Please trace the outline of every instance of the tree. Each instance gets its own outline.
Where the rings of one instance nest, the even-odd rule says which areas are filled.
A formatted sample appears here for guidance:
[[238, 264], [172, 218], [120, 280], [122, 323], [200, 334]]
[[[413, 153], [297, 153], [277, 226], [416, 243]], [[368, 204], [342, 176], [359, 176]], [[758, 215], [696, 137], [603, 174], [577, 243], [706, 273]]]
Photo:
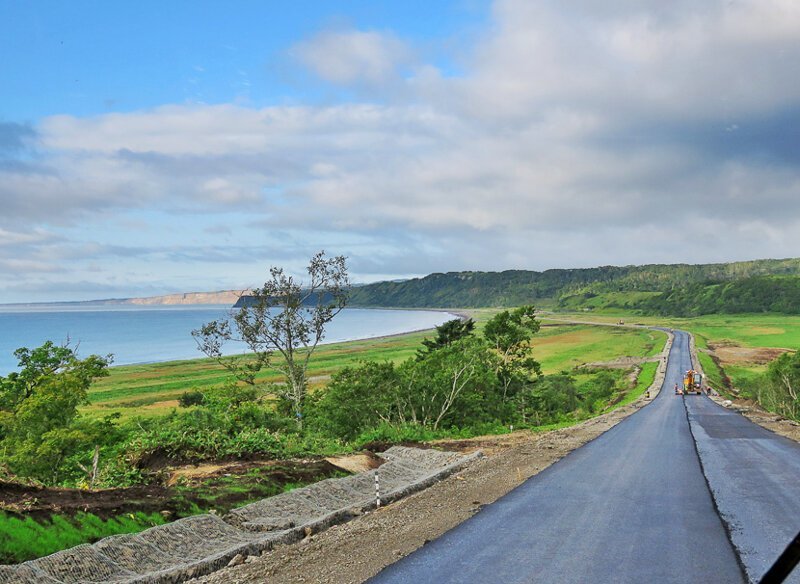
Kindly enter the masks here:
[[441, 348], [450, 346], [455, 342], [461, 339], [472, 335], [474, 330], [475, 324], [474, 320], [470, 318], [466, 319], [457, 318], [446, 322], [441, 325], [436, 327], [436, 337], [431, 340], [426, 338], [421, 342], [425, 348], [417, 350], [417, 360], [423, 359], [432, 352]]
[[535, 318], [535, 310], [533, 306], [527, 305], [510, 311], [506, 310], [497, 314], [488, 321], [483, 332], [484, 336], [497, 353], [500, 358], [497, 370], [497, 374], [502, 386], [502, 398], [504, 402], [511, 397], [512, 389], [519, 388], [519, 383], [529, 378], [532, 373], [541, 374], [540, 364], [533, 359], [530, 340], [540, 327], [540, 323]]
[[422, 361], [410, 359], [402, 364], [399, 369], [401, 381], [393, 395], [394, 404], [393, 413], [399, 423], [417, 424], [434, 429], [455, 425], [465, 425], [491, 417], [492, 402], [496, 397], [494, 390], [497, 384], [494, 374], [496, 358], [482, 339], [469, 336], [454, 342], [449, 346], [432, 352]]
[[574, 411], [578, 406], [578, 393], [575, 380], [570, 374], [563, 372], [559, 374], [543, 376], [532, 386], [531, 395], [533, 403], [533, 410], [531, 414], [537, 424], [555, 421], [562, 415]]
[[[344, 256], [326, 258], [323, 250], [312, 257], [307, 268], [309, 281], [305, 283], [298, 281], [279, 267], [270, 267], [270, 278], [263, 286], [252, 291], [252, 295], [243, 298], [227, 319], [215, 320], [192, 332], [202, 352], [218, 361], [240, 381], [255, 386], [257, 374], [266, 367], [279, 371], [286, 379], [285, 384], [275, 386], [280, 398], [290, 406], [301, 427], [308, 382], [306, 373], [309, 361], [319, 343], [324, 339], [326, 325], [345, 307], [350, 283]], [[230, 341], [242, 342], [251, 354], [237, 357], [223, 357], [223, 347]], [[277, 352], [282, 359], [273, 362], [272, 357]]]
[[78, 406], [87, 403], [87, 391], [93, 380], [108, 375], [107, 368], [114, 357], [91, 355], [84, 359], [79, 359], [75, 350], [66, 345], [58, 346], [49, 341], [34, 350], [22, 348], [15, 351], [20, 370], [0, 379], [0, 438], [3, 448], [3, 458], [14, 472], [46, 480], [58, 481], [61, 465], [66, 456], [98, 437], [92, 430], [93, 424], [77, 424]]
[[[766, 378], [761, 385], [768, 387], [769, 397], [765, 400], [772, 409], [792, 419], [797, 419], [800, 414], [800, 350], [792, 354], [788, 353], [783, 354], [769, 364], [766, 374]], [[759, 393], [760, 401], [763, 399], [764, 389], [760, 389]]]
[[397, 420], [394, 397], [402, 382], [393, 363], [389, 361], [381, 362], [366, 361], [355, 367], [347, 367], [335, 373], [316, 405], [316, 420], [319, 427], [330, 435], [349, 440], [355, 438], [360, 433], [376, 425], [379, 421], [391, 423]]

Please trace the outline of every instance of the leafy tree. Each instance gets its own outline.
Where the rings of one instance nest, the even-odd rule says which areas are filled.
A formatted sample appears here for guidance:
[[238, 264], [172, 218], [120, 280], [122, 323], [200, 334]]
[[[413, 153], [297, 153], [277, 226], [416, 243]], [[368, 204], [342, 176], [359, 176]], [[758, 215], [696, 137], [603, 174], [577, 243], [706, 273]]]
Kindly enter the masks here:
[[499, 357], [496, 373], [501, 384], [503, 401], [510, 399], [532, 375], [541, 373], [540, 365], [533, 357], [530, 342], [532, 336], [540, 329], [540, 323], [535, 317], [535, 310], [533, 306], [527, 305], [510, 311], [506, 310], [497, 314], [488, 321], [483, 332], [485, 338], [496, 352]]
[[394, 409], [396, 402], [394, 398], [402, 382], [397, 370], [392, 362], [365, 362], [356, 367], [347, 367], [334, 374], [330, 382], [315, 407], [317, 425], [326, 433], [343, 439], [352, 439], [362, 432], [377, 425], [379, 421], [390, 423], [398, 418]]
[[800, 351], [792, 353], [784, 353], [770, 363], [765, 374], [759, 377], [755, 383], [754, 393], [758, 401], [768, 409], [779, 413], [793, 419], [800, 419]]
[[56, 482], [62, 472], [61, 465], [66, 457], [91, 441], [102, 438], [102, 434], [95, 431], [98, 425], [78, 423], [78, 406], [87, 403], [87, 391], [93, 380], [108, 375], [107, 368], [113, 359], [111, 355], [104, 357], [93, 355], [81, 360], [69, 345], [57, 346], [49, 341], [34, 350], [22, 348], [15, 351], [20, 370], [0, 379], [0, 439], [2, 443], [2, 458], [15, 473]]
[[315, 422], [322, 430], [339, 438], [351, 439], [363, 432], [381, 425], [400, 426], [419, 426], [434, 430], [455, 426], [464, 427], [496, 419], [500, 416], [495, 370], [497, 357], [483, 339], [467, 336], [432, 352], [423, 360], [410, 358], [397, 367], [389, 362], [366, 362], [357, 367], [344, 369], [336, 374], [315, 407]]
[[417, 350], [417, 358], [421, 360], [430, 353], [441, 348], [450, 346], [455, 342], [461, 339], [472, 335], [475, 327], [475, 323], [473, 319], [459, 319], [461, 318], [448, 321], [436, 327], [436, 336], [433, 340], [425, 338], [422, 342], [424, 349]]
[[538, 424], [545, 423], [557, 420], [559, 416], [573, 411], [578, 407], [579, 399], [578, 389], [574, 378], [565, 372], [557, 375], [548, 375], [538, 380], [532, 388], [533, 406], [532, 416]]
[[401, 382], [393, 396], [393, 414], [398, 422], [417, 424], [434, 429], [447, 426], [466, 425], [490, 417], [497, 400], [495, 371], [497, 358], [488, 348], [484, 340], [473, 337], [466, 337], [431, 353], [423, 361], [409, 360], [400, 366]]
[[[326, 326], [346, 305], [349, 281], [345, 258], [341, 256], [327, 258], [322, 250], [312, 257], [307, 268], [309, 280], [304, 283], [285, 273], [283, 268], [271, 267], [269, 280], [261, 287], [256, 289], [225, 319], [212, 321], [192, 333], [202, 351], [228, 369], [238, 380], [250, 385], [256, 385], [256, 376], [265, 367], [273, 368], [285, 375], [285, 385], [275, 386], [280, 398], [290, 407], [301, 427], [308, 382], [306, 373], [309, 361], [319, 343], [323, 340]], [[242, 342], [252, 354], [235, 357], [223, 357], [223, 347], [230, 341]], [[277, 352], [281, 358], [274, 362], [272, 356]]]

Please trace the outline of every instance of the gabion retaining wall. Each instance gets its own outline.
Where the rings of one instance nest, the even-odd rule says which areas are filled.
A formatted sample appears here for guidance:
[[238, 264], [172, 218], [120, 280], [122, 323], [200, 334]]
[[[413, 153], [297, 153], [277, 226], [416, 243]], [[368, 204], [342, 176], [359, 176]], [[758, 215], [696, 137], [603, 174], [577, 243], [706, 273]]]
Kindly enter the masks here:
[[395, 446], [380, 455], [387, 461], [378, 469], [338, 479], [329, 479], [235, 509], [225, 516], [203, 515], [185, 518], [166, 525], [154, 527], [138, 534], [111, 536], [91, 545], [82, 545], [18, 565], [0, 566], [0, 584], [177, 583], [224, 568], [236, 555], [255, 555], [281, 543], [290, 543], [303, 538], [309, 530], [317, 532], [375, 507], [375, 473], [379, 474], [382, 503], [387, 503], [423, 489], [459, 469], [480, 456], [480, 452], [465, 456], [454, 453]]

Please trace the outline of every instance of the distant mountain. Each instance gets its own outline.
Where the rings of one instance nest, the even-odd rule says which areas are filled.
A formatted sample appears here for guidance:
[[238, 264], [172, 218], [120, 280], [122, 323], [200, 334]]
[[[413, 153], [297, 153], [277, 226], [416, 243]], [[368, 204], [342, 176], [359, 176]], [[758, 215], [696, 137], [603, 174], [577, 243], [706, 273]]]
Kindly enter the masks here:
[[[658, 295], [673, 292], [689, 286], [705, 286], [763, 276], [800, 276], [800, 259], [782, 259], [696, 265], [680, 264], [668, 265], [614, 266], [580, 269], [554, 269], [541, 272], [518, 270], [498, 272], [461, 272], [439, 273], [402, 282], [380, 282], [355, 288], [351, 292], [350, 305], [366, 307], [451, 308], [505, 307], [526, 304], [554, 303], [571, 308], [616, 306], [658, 312], [657, 302], [647, 306], [646, 301]], [[759, 290], [759, 294], [768, 294], [770, 282], [760, 281], [748, 289]], [[795, 307], [788, 299], [781, 307], [800, 312], [800, 306]], [[603, 303], [598, 303], [597, 297], [603, 297]], [[784, 290], [792, 285], [783, 283]]]
[[[499, 272], [460, 272], [436, 273], [420, 278], [355, 285], [351, 288], [349, 305], [355, 307], [418, 308], [469, 308], [518, 306], [524, 304], [546, 305], [571, 310], [589, 310], [616, 308], [640, 311], [644, 313], [685, 316], [711, 313], [760, 312], [764, 311], [800, 314], [800, 258], [774, 260], [770, 259], [740, 262], [692, 265], [684, 264], [629, 266], [609, 266], [575, 269], [556, 269], [541, 271], [512, 270]], [[57, 303], [63, 305], [175, 305], [212, 304], [244, 305], [250, 302], [248, 290], [225, 290], [213, 292], [189, 292], [150, 297], [100, 300], [87, 302]]]

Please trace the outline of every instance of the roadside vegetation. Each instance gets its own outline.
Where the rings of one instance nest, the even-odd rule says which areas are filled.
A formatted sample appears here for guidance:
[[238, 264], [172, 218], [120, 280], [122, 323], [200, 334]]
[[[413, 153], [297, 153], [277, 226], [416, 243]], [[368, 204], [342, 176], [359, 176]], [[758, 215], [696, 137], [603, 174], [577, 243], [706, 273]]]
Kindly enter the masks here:
[[[432, 339], [413, 334], [401, 342], [392, 338], [388, 358], [356, 360], [340, 347], [333, 352], [348, 355], [332, 367], [330, 377], [304, 397], [304, 426], [298, 427], [294, 401], [284, 406], [282, 394], [273, 390], [278, 382], [247, 384], [228, 378], [208, 386], [185, 386], [172, 407], [160, 415], [122, 417], [114, 412], [103, 415], [102, 401], [91, 403], [90, 381], [107, 382], [109, 358], [91, 356], [81, 361], [71, 348], [48, 345], [21, 353], [21, 372], [2, 379], [0, 463], [7, 480], [28, 479], [44, 485], [78, 487], [115, 487], [148, 482], [153, 460], [186, 463], [257, 456], [274, 459], [330, 455], [360, 448], [365, 443], [402, 435], [402, 440], [424, 440], [432, 437], [465, 436], [583, 419], [614, 406], [635, 389], [632, 368], [584, 367], [577, 355], [600, 362], [625, 354], [645, 358], [659, 351], [664, 335], [650, 331], [624, 331], [572, 325], [541, 328], [531, 306], [479, 315], [477, 327], [457, 319], [441, 326]], [[541, 338], [543, 360], [534, 359], [535, 336]], [[132, 377], [138, 377], [138, 368], [130, 368]], [[139, 400], [145, 393], [128, 397]]]
[[[650, 331], [596, 331], [589, 326], [542, 327], [532, 306], [475, 312], [473, 318], [457, 318], [437, 327], [434, 335], [409, 334], [401, 337], [320, 347], [326, 325], [344, 305], [347, 275], [343, 257], [327, 259], [321, 252], [309, 264], [310, 285], [303, 285], [273, 267], [268, 282], [226, 320], [209, 323], [193, 333], [207, 360], [111, 369], [112, 355], [80, 357], [75, 347], [49, 342], [38, 348], [18, 350], [19, 371], [0, 378], [0, 487], [4, 500], [0, 522], [1, 561], [18, 561], [114, 533], [134, 532], [169, 519], [209, 511], [221, 511], [341, 472], [321, 458], [397, 442], [455, 438], [566, 425], [608, 410], [638, 394], [637, 366], [605, 368], [601, 362], [624, 354], [644, 358], [657, 352], [664, 336]], [[110, 505], [97, 515], [79, 506], [62, 505], [78, 489], [102, 489], [91, 493], [110, 498]], [[222, 346], [230, 340], [242, 340], [251, 348], [248, 355], [223, 356]], [[201, 463], [214, 469], [208, 474], [181, 474], [175, 467]], [[314, 472], [282, 472], [277, 465], [300, 461]], [[536, 338], [542, 339], [542, 360], [535, 355]], [[583, 351], [558, 349], [565, 344], [583, 345]], [[599, 361], [586, 367], [588, 357]]]
[[26, 517], [0, 512], [0, 563], [16, 563], [43, 556], [90, 541], [94, 541], [112, 535], [135, 533], [156, 525], [164, 524], [166, 520], [158, 513], [132, 513], [105, 520], [91, 513], [78, 513], [72, 517], [57, 515], [38, 520], [30, 516]]
[[[462, 320], [450, 321], [431, 334], [373, 341], [392, 345], [391, 358], [354, 361], [350, 353], [371, 354], [357, 349], [334, 349], [344, 357], [326, 382], [311, 391], [304, 404], [305, 424], [299, 428], [292, 409], [282, 407], [272, 381], [253, 386], [224, 379], [215, 385], [185, 390], [169, 413], [149, 417], [99, 415], [98, 403], [89, 404], [89, 380], [107, 383], [110, 359], [91, 356], [82, 361], [71, 348], [49, 345], [24, 353], [26, 366], [16, 376], [13, 392], [4, 394], [4, 405], [24, 387], [35, 403], [44, 403], [54, 388], [69, 387], [74, 407], [41, 412], [42, 422], [50, 428], [40, 446], [48, 464], [30, 464], [30, 444], [12, 430], [16, 412], [35, 409], [4, 406], [0, 466], [5, 481], [72, 488], [111, 487], [157, 484], [164, 490], [165, 466], [205, 461], [306, 459], [358, 450], [371, 443], [411, 442], [509, 432], [510, 428], [546, 429], [564, 426], [611, 409], [640, 395], [648, 384], [646, 372], [636, 378], [636, 370], [575, 366], [582, 342], [589, 357], [601, 361], [617, 358], [620, 352], [645, 358], [663, 345], [663, 334], [643, 330], [629, 331], [574, 325], [541, 327], [530, 306], [514, 310], [477, 313], [477, 327]], [[141, 530], [166, 519], [152, 507], [94, 518], [72, 513], [26, 515], [25, 501], [0, 516], [0, 547], [7, 551], [1, 561], [20, 561], [114, 533]], [[335, 469], [321, 468], [305, 477], [274, 482], [275, 473], [262, 477], [257, 463], [244, 473], [178, 480], [168, 490], [171, 503], [159, 502], [172, 518], [239, 505], [335, 474]], [[537, 337], [546, 347], [541, 364], [534, 357]], [[50, 534], [47, 538], [29, 539], [38, 528]], [[9, 391], [12, 382], [4, 377], [2, 388]]]

